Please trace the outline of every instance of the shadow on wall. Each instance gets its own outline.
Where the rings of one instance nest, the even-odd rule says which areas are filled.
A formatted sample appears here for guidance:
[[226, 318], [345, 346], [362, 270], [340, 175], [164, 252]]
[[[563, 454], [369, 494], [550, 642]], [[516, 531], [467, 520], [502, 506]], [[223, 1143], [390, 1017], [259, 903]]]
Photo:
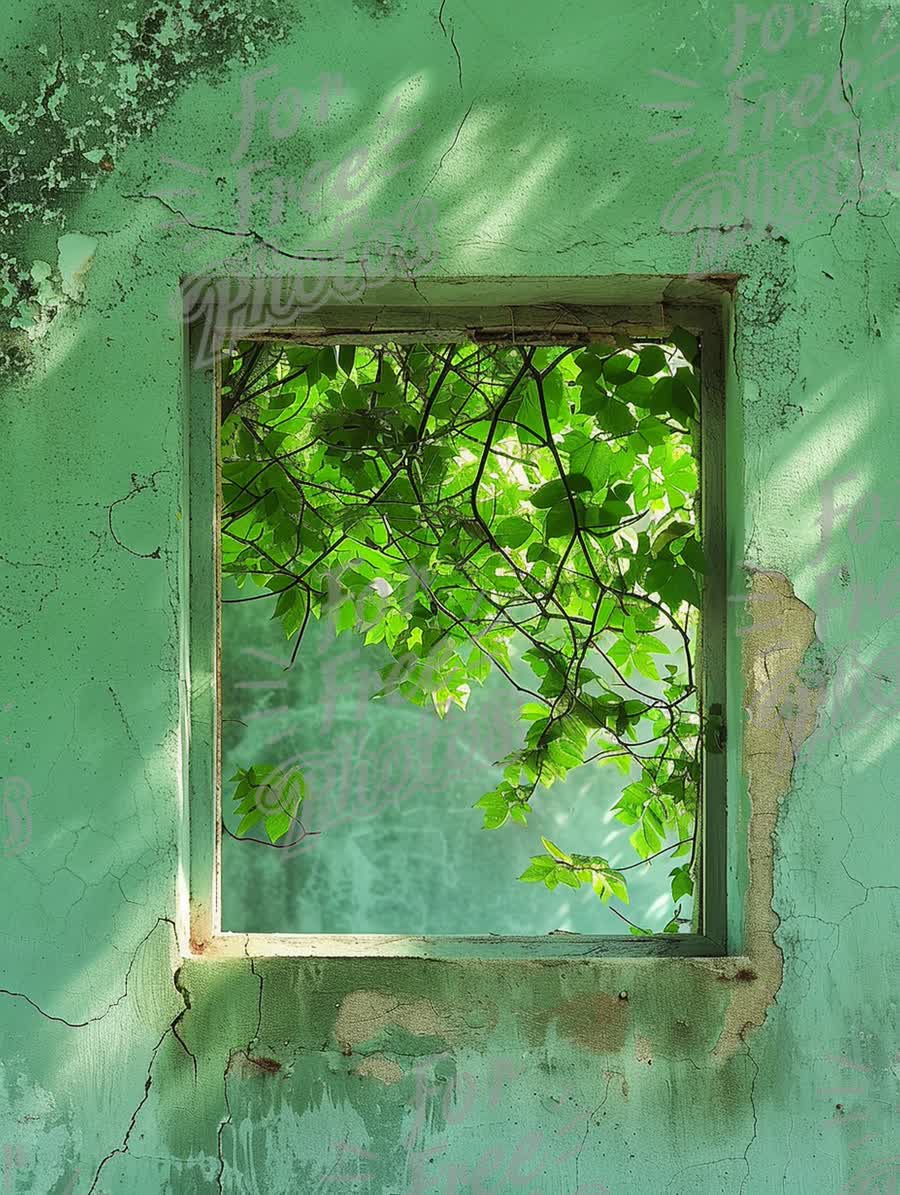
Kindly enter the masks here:
[[[335, 1024], [333, 992], [324, 993], [303, 1037], [305, 1007], [286, 999], [265, 1027], [274, 1039], [298, 1041], [294, 1085], [273, 1089], [267, 1067], [251, 1063], [223, 1102], [223, 1079], [257, 1051], [262, 982], [250, 967], [192, 970], [191, 1012], [176, 987], [158, 984], [176, 966], [171, 925], [159, 913], [174, 903], [179, 651], [172, 607], [178, 592], [177, 512], [181, 501], [176, 401], [181, 365], [180, 328], [165, 310], [179, 274], [231, 255], [236, 237], [224, 237], [202, 258], [185, 247], [192, 234], [183, 220], [163, 233], [160, 199], [130, 199], [111, 212], [111, 194], [152, 193], [172, 179], [160, 155], [186, 156], [186, 129], [209, 188], [187, 214], [196, 222], [240, 230], [233, 140], [222, 137], [223, 109], [240, 104], [233, 72], [226, 99], [199, 106], [192, 91], [158, 112], [124, 91], [112, 103], [149, 116], [160, 128], [153, 141], [115, 115], [103, 131], [116, 173], [97, 161], [98, 193], [85, 197], [78, 168], [56, 196], [60, 226], [104, 231], [81, 306], [26, 295], [26, 306], [51, 317], [41, 336], [27, 341], [30, 374], [16, 375], [17, 401], [0, 406], [4, 432], [11, 443], [28, 444], [45, 487], [40, 502], [24, 487], [8, 496], [2, 615], [14, 647], [10, 657], [17, 725], [6, 769], [30, 785], [31, 838], [4, 828], [0, 843], [5, 891], [15, 894], [15, 912], [3, 930], [2, 972], [5, 1036], [4, 1125], [14, 1123], [30, 1170], [13, 1161], [17, 1182], [62, 1195], [76, 1170], [83, 1190], [106, 1157], [98, 1188], [113, 1174], [146, 1190], [164, 1190], [174, 1156], [211, 1183], [234, 1140], [234, 1182], [258, 1165], [264, 1190], [295, 1189], [301, 1172], [317, 1182], [339, 1152], [294, 1161], [301, 1135], [329, 1131], [337, 1110], [332, 1088], [344, 1074], [321, 1045]], [[891, 835], [871, 835], [898, 770], [897, 672], [886, 639], [896, 614], [896, 506], [876, 479], [894, 475], [897, 409], [885, 381], [898, 376], [896, 328], [875, 343], [866, 379], [840, 361], [844, 263], [828, 254], [819, 335], [830, 350], [802, 363], [808, 410], [793, 416], [791, 459], [763, 458], [774, 417], [768, 396], [750, 396], [747, 433], [757, 485], [783, 484], [785, 557], [803, 562], [790, 578], [816, 611], [820, 651], [810, 670], [830, 687], [803, 765], [817, 772], [808, 814], [779, 829], [782, 853], [832, 858], [834, 838], [846, 842], [842, 868], [806, 870], [791, 896], [795, 913], [815, 915], [895, 873]], [[581, 110], [582, 92], [561, 54], [557, 76], [524, 66], [507, 111], [488, 97], [470, 112], [463, 96], [451, 118], [437, 70], [422, 69], [425, 132], [407, 141], [413, 164], [400, 182], [371, 183], [383, 206], [430, 193], [454, 242], [449, 262], [475, 273], [501, 243], [524, 267], [546, 269], [546, 246], [535, 244], [538, 229], [582, 228], [569, 196], [596, 176], [596, 163], [573, 187], [573, 133], [520, 135], [531, 97], [553, 92], [557, 111]], [[60, 69], [69, 70], [68, 98], [58, 89], [42, 118], [39, 176], [51, 179], [67, 144], [86, 91], [77, 84], [73, 52]], [[339, 1099], [348, 1135], [388, 1141], [407, 1087], [380, 1101], [352, 1084]], [[587, 204], [595, 221], [614, 208], [642, 211], [646, 178], [622, 156]], [[133, 493], [133, 477], [156, 480], [153, 523], [166, 532], [133, 540], [111, 505]], [[714, 1105], [735, 1114], [735, 1095], [699, 1072], [680, 1080], [683, 1107]], [[269, 217], [277, 165], [257, 186], [261, 234], [289, 253], [302, 251], [306, 230], [287, 236]], [[38, 191], [28, 198], [26, 275], [52, 251], [41, 215], [47, 195]], [[399, 971], [371, 970], [355, 959], [341, 983], [397, 991]], [[721, 1156], [718, 1120], [685, 1143], [693, 1156]], [[377, 129], [376, 117], [340, 138], [331, 126], [332, 156], [352, 149]], [[375, 1020], [375, 1039], [402, 1058], [409, 1040]], [[33, 87], [35, 106], [58, 69], [48, 60], [43, 73], [16, 72]], [[414, 1047], [425, 1051], [447, 1039], [421, 1020]], [[550, 1096], [520, 1106], [533, 1123], [547, 1122]], [[560, 1047], [543, 1020], [533, 1046], [551, 1057]], [[56, 48], [53, 12], [30, 40]], [[288, 80], [293, 51], [265, 45]], [[147, 393], [155, 401], [134, 403], [123, 437], [123, 397]], [[768, 380], [762, 363], [747, 357], [741, 375]], [[504, 162], [503, 197], [485, 178]], [[227, 199], [210, 183], [225, 172]], [[87, 1090], [101, 1115], [84, 1114]], [[865, 840], [866, 872], [853, 865]], [[107, 45], [89, 51], [98, 60], [109, 58]], [[746, 1177], [737, 1160], [732, 1190]], [[439, 50], [456, 72], [450, 45]], [[289, 1167], [282, 1187], [272, 1171]], [[390, 91], [372, 105], [390, 108]]]

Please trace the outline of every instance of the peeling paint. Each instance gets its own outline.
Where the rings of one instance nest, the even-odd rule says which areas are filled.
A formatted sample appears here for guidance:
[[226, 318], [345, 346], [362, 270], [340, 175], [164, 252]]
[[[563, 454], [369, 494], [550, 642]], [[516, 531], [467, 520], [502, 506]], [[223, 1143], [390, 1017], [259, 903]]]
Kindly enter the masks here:
[[[138, 21], [115, 21], [115, 14], [135, 9], [130, 0], [115, 0], [96, 27], [99, 40], [77, 54], [67, 47], [78, 35], [67, 38], [61, 18], [55, 31], [54, 59], [45, 45], [9, 41], [6, 58], [16, 60], [16, 77], [39, 73], [40, 84], [33, 96], [0, 95], [0, 121], [7, 133], [17, 136], [21, 149], [7, 157], [0, 179], [0, 218], [12, 243], [24, 239], [30, 224], [65, 226], [79, 194], [99, 186], [131, 143], [153, 131], [180, 93], [202, 79], [219, 76], [226, 64], [251, 62], [285, 35], [279, 0], [254, 0], [242, 5], [223, 0], [176, 0], [149, 6]], [[0, 327], [25, 328], [37, 323], [43, 332], [60, 306], [35, 290], [33, 271], [40, 261], [27, 264], [19, 244], [19, 257], [0, 254], [0, 280], [9, 295], [2, 305], [13, 309], [11, 319], [0, 307]], [[35, 303], [43, 312], [38, 316], [30, 310]], [[0, 356], [0, 368], [13, 363]]]

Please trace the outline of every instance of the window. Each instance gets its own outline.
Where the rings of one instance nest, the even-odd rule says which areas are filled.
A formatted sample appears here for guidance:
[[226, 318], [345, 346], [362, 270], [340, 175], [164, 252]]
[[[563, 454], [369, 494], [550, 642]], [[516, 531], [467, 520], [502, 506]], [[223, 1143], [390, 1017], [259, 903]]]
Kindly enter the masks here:
[[[540, 945], [549, 952], [718, 953], [723, 949], [722, 859], [725, 794], [721, 731], [724, 685], [721, 416], [717, 399], [715, 323], [701, 309], [687, 309], [665, 326], [612, 334], [608, 313], [579, 312], [581, 326], [560, 328], [558, 312], [520, 310], [461, 328], [453, 313], [405, 314], [405, 325], [374, 333], [361, 312], [348, 333], [348, 312], [279, 334], [224, 337], [218, 360], [217, 421], [207, 371], [195, 371], [191, 438], [192, 652], [210, 679], [191, 753], [193, 841], [200, 785], [217, 793], [209, 863], [191, 866], [195, 908], [211, 933], [290, 935], [295, 950], [480, 951]], [[220, 626], [216, 637], [195, 651], [197, 618]]]

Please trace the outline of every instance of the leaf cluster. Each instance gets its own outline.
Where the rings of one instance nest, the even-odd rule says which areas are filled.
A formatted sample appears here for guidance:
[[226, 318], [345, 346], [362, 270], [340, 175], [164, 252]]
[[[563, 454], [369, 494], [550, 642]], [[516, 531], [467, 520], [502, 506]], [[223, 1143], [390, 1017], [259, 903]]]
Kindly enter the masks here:
[[[270, 602], [296, 657], [310, 619], [331, 619], [336, 635], [358, 634], [385, 658], [377, 699], [393, 692], [444, 717], [452, 706], [466, 710], [473, 692], [496, 668], [523, 694], [521, 746], [500, 762], [503, 780], [476, 802], [489, 829], [527, 821], [535, 794], [581, 767], [615, 765], [629, 780], [614, 808], [640, 861], [671, 851], [691, 858], [672, 873], [673, 903], [691, 894], [700, 769], [700, 723], [693, 653], [706, 564], [697, 520], [699, 387], [694, 339], [680, 331], [670, 346], [625, 340], [612, 347], [386, 344], [377, 347], [237, 344], [225, 362], [222, 402], [222, 570], [257, 600]], [[546, 854], [534, 856], [521, 879], [553, 887], [589, 883], [601, 899], [628, 902], [626, 871], [598, 856], [569, 854], [543, 839]], [[238, 836], [262, 820], [272, 842], [286, 834], [306, 794], [302, 781], [280, 794], [278, 808], [261, 812], [256, 796], [268, 778], [258, 767], [234, 776]]]

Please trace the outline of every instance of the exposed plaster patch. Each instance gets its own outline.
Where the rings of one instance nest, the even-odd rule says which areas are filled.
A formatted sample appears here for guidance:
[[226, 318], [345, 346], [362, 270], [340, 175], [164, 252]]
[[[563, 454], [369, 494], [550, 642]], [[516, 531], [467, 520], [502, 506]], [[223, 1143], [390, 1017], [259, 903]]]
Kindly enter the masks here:
[[399, 1027], [416, 1036], [441, 1037], [445, 1038], [458, 1027], [455, 1023], [442, 1018], [429, 1000], [418, 998], [403, 1000], [383, 992], [362, 990], [349, 993], [341, 1002], [335, 1024], [334, 1033], [337, 1041], [351, 1050], [356, 1046], [373, 1038], [388, 1027]]
[[399, 1064], [382, 1054], [372, 1054], [362, 1060], [354, 1071], [359, 1077], [375, 1079], [386, 1085], [391, 1085], [400, 1082], [403, 1077], [403, 1071]]
[[801, 680], [807, 652], [815, 640], [815, 613], [795, 595], [789, 580], [780, 572], [751, 569], [748, 608], [750, 623], [743, 637], [743, 664], [746, 720], [742, 752], [751, 808], [747, 834], [749, 882], [746, 898], [744, 958], [732, 975], [731, 995], [713, 1058], [729, 1058], [740, 1048], [748, 1032], [761, 1026], [783, 982], [784, 956], [774, 937], [781, 921], [773, 908], [776, 822], [781, 801], [788, 792], [800, 747], [815, 729], [818, 708], [824, 696], [824, 686], [810, 687]]
[[[37, 340], [46, 334], [58, 313], [70, 303], [81, 300], [85, 276], [95, 255], [97, 240], [74, 232], [58, 238], [57, 266], [41, 260], [33, 261], [27, 273], [14, 270], [11, 257], [0, 255], [0, 282], [4, 289], [0, 306], [12, 309], [5, 317], [6, 337], [17, 332], [25, 337], [23, 344]], [[0, 355], [0, 369], [13, 363], [9, 353]]]
[[[1, 1191], [64, 1191], [68, 1161], [77, 1149], [77, 1139], [67, 1118], [58, 1093], [54, 1094], [26, 1075], [21, 1066], [9, 1059], [0, 1061], [0, 1125], [2, 1129], [2, 1178]], [[10, 1052], [7, 1039], [4, 1053]]]
[[638, 1062], [650, 1065], [652, 1064], [652, 1044], [649, 1039], [638, 1032], [635, 1037], [635, 1057]]

